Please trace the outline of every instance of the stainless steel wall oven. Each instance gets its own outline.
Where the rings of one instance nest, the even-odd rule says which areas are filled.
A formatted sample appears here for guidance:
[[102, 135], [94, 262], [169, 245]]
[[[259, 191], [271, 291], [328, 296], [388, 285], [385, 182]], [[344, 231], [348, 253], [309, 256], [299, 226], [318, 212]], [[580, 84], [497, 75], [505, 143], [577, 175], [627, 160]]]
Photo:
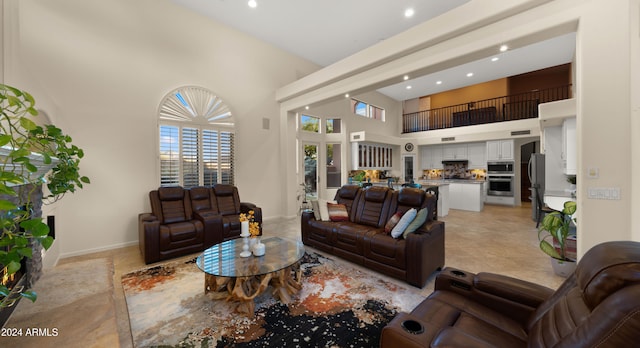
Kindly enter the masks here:
[[514, 175], [488, 175], [487, 178], [488, 185], [489, 185], [487, 194], [490, 196], [514, 197]]

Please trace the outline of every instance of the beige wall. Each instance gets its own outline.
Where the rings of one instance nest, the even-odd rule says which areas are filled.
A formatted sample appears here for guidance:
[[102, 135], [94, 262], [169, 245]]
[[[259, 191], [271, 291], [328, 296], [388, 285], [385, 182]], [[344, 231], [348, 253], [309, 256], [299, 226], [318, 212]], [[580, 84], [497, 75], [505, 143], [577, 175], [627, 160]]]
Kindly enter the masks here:
[[504, 78], [453, 90], [432, 95], [431, 98], [431, 108], [433, 109], [461, 104], [472, 101], [479, 101], [493, 98], [506, 96], [508, 93], [508, 86], [507, 79]]
[[[19, 43], [6, 82], [34, 92], [38, 105], [45, 107], [53, 120], [73, 137], [74, 143], [83, 148], [86, 155], [81, 164], [81, 172], [93, 181], [83, 190], [63, 198], [57, 212], [57, 241], [64, 256], [137, 243], [137, 214], [149, 210], [148, 192], [159, 185], [157, 165], [157, 110], [162, 98], [173, 89], [185, 85], [199, 85], [217, 93], [232, 110], [237, 124], [236, 161], [236, 180], [242, 199], [260, 205], [266, 218], [282, 215], [282, 195], [277, 183], [281, 173], [278, 150], [280, 136], [278, 124], [279, 106], [273, 98], [276, 88], [317, 70], [318, 66], [177, 6], [166, 0], [144, 1], [112, 0], [9, 0], [19, 11], [19, 22], [10, 29]], [[271, 119], [270, 130], [262, 130], [262, 118]]]

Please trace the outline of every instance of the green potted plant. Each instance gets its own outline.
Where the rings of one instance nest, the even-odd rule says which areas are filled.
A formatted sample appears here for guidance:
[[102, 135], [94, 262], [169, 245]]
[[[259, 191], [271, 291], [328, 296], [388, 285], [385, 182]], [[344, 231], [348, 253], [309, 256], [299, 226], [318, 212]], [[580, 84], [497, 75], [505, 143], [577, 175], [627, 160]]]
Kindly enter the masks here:
[[559, 212], [555, 211], [546, 215], [542, 221], [538, 232], [539, 246], [542, 251], [551, 257], [552, 265], [556, 274], [566, 277], [572, 273], [575, 268], [575, 261], [567, 257], [567, 239], [570, 237], [571, 225], [575, 220], [573, 216], [576, 211], [576, 201], [568, 201], [564, 203], [563, 210]]
[[[21, 261], [32, 256], [31, 243], [35, 241], [47, 249], [52, 245], [53, 239], [49, 234], [49, 227], [43, 222], [41, 217], [32, 217], [29, 211], [34, 204], [31, 200], [31, 193], [45, 185], [49, 192], [41, 198], [47, 202], [52, 202], [90, 182], [88, 178], [79, 174], [80, 159], [84, 156], [83, 150], [71, 144], [72, 138], [53, 125], [39, 126], [31, 119], [39, 114], [35, 108], [35, 100], [29, 93], [0, 83], [0, 229], [0, 266], [4, 271], [4, 277], [10, 277], [22, 268]], [[0, 283], [0, 307], [11, 306], [16, 300], [9, 296], [20, 296], [36, 301], [36, 294], [28, 289], [14, 292], [5, 285]]]

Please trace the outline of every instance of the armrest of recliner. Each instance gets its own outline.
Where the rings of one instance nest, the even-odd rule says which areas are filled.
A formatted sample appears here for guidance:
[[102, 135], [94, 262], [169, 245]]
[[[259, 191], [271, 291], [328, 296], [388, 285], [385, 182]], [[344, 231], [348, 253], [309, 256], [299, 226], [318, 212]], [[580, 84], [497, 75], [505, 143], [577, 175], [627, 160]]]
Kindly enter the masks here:
[[138, 219], [139, 247], [146, 264], [148, 264], [160, 260], [159, 245], [160, 241], [159, 237], [160, 223], [156, 216], [150, 213], [140, 213]]
[[491, 273], [481, 272], [476, 275], [473, 282], [475, 287], [478, 291], [497, 296], [504, 299], [524, 304], [531, 307], [537, 307], [554, 293], [554, 290], [541, 285], [507, 276]]
[[215, 244], [223, 242], [224, 228], [222, 216], [215, 212], [211, 210], [202, 210], [194, 213], [194, 218], [202, 222], [204, 229], [204, 244], [205, 248], [208, 248]]
[[429, 347], [431, 343], [434, 334], [433, 330], [438, 330], [441, 328], [431, 326], [427, 323], [423, 322], [417, 317], [408, 313], [400, 312], [382, 330], [380, 338], [380, 348], [392, 348], [401, 347], [405, 348], [416, 347]]
[[503, 275], [488, 273], [476, 274], [452, 268], [446, 267], [436, 278], [434, 291], [451, 291], [503, 314], [523, 324], [541, 303], [553, 294], [553, 290], [537, 284]]

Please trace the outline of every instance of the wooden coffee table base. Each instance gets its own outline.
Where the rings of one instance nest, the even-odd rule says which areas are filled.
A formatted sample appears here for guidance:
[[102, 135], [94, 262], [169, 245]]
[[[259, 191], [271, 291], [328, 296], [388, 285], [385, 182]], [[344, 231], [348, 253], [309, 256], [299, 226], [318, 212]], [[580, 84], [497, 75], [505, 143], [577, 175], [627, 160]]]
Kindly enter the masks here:
[[257, 276], [243, 277], [226, 277], [216, 276], [205, 273], [205, 294], [210, 293], [211, 299], [225, 299], [228, 301], [239, 301], [238, 311], [252, 315], [255, 311], [255, 297], [262, 293], [271, 285], [273, 289], [273, 296], [286, 304], [291, 302], [291, 296], [297, 293], [301, 288], [301, 272], [299, 262], [278, 271]]

